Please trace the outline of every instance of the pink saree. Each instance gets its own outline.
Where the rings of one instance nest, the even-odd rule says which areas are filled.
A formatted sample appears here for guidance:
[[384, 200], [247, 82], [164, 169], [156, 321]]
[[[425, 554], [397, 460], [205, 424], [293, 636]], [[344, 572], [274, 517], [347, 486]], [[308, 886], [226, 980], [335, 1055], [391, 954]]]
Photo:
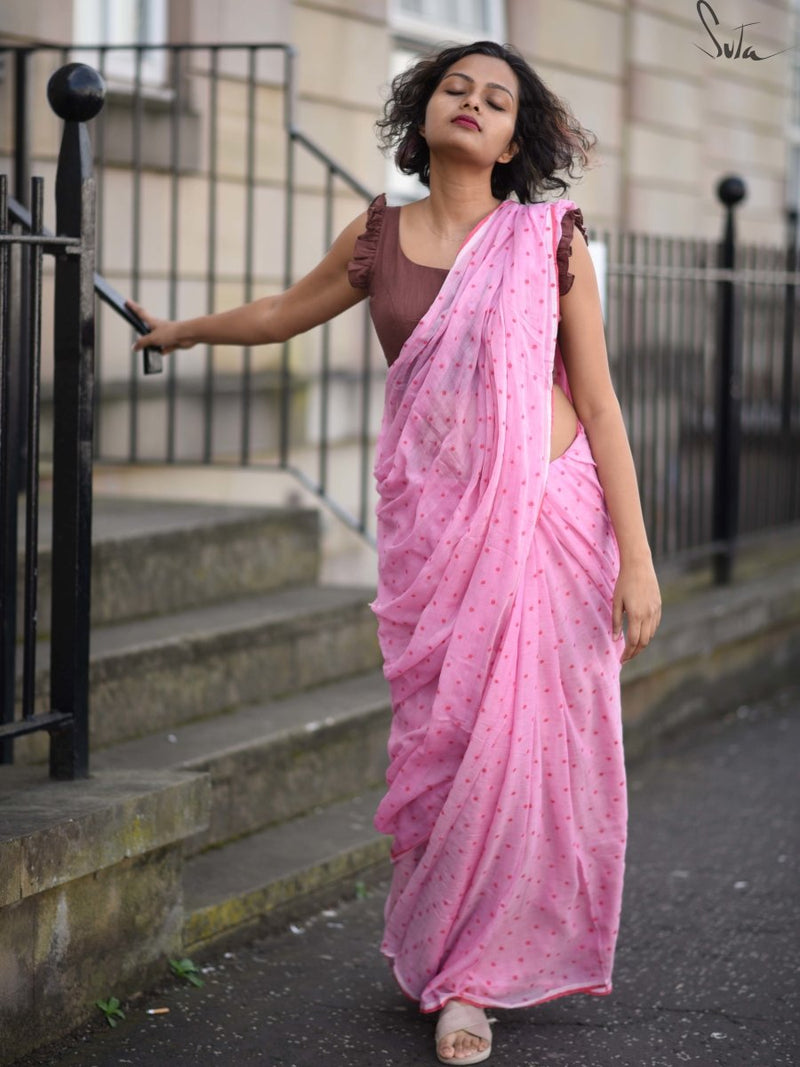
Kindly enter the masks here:
[[455, 996], [484, 1006], [521, 1007], [573, 992], [609, 993], [625, 863], [626, 803], [618, 682], [620, 649], [611, 638], [611, 600], [618, 567], [617, 548], [584, 431], [561, 457], [548, 463], [554, 362], [557, 381], [567, 383], [555, 348], [559, 315], [556, 256], [563, 214], [575, 205], [561, 201], [545, 205], [501, 204], [469, 237], [437, 298], [388, 372], [384, 418], [377, 451], [379, 582], [374, 608], [393, 704], [388, 789], [375, 817], [378, 829], [393, 836], [393, 872], [383, 945], [401, 988], [429, 1013]]

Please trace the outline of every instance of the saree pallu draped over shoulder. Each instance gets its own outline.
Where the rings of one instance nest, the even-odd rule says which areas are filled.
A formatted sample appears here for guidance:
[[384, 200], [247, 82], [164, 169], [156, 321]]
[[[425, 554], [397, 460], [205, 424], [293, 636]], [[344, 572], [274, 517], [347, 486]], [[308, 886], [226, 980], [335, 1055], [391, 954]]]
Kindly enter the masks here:
[[552, 391], [559, 314], [556, 256], [563, 216], [573, 203], [525, 205], [505, 201], [472, 232], [439, 294], [388, 372], [384, 418], [377, 450], [379, 581], [374, 607], [393, 707], [387, 792], [375, 816], [378, 829], [393, 836], [393, 880], [387, 904], [384, 949], [402, 989], [430, 1012], [455, 997], [486, 1006], [519, 1007], [573, 992], [609, 993], [624, 868], [626, 804], [619, 701], [619, 647], [611, 637], [611, 601], [618, 568], [617, 550], [588, 443], [582, 429], [566, 453], [549, 463]]

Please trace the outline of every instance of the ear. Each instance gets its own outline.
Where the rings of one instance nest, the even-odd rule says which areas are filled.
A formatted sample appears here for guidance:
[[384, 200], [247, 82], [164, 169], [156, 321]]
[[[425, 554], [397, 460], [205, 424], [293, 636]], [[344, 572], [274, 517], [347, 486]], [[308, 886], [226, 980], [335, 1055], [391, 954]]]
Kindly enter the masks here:
[[504, 164], [510, 162], [518, 153], [519, 149], [516, 142], [511, 141], [505, 151], [500, 155], [496, 161], [497, 163]]

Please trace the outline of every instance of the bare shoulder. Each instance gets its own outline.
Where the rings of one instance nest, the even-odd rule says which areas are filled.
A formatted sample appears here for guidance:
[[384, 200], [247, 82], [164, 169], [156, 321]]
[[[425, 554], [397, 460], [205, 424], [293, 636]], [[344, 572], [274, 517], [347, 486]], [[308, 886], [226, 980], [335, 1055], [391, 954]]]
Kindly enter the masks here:
[[350, 222], [339, 234], [332, 244], [329, 255], [334, 256], [336, 260], [346, 263], [352, 258], [356, 241], [365, 231], [367, 225], [368, 211], [364, 211]]
[[570, 269], [583, 266], [584, 270], [589, 269], [594, 275], [594, 269], [587, 242], [583, 234], [579, 228], [575, 225], [571, 240]]
[[580, 308], [590, 306], [593, 312], [599, 305], [599, 294], [596, 273], [586, 240], [576, 226], [572, 237], [568, 271], [575, 277], [573, 283], [567, 292], [561, 298], [562, 314], [568, 317]]

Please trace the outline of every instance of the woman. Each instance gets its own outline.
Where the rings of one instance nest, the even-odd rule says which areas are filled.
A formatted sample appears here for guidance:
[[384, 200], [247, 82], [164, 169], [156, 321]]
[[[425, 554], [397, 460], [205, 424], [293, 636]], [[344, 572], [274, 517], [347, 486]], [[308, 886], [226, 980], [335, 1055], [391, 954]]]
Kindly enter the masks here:
[[163, 322], [136, 308], [153, 329], [134, 346], [160, 345], [166, 353], [201, 342], [249, 345], [284, 341], [370, 296], [373, 319], [389, 362], [384, 419], [377, 450], [379, 581], [374, 607], [393, 703], [388, 789], [375, 824], [393, 837], [394, 870], [382, 947], [403, 990], [426, 1012], [439, 1011], [435, 1047], [440, 1062], [477, 1063], [489, 1057], [492, 1042], [484, 1007], [519, 1007], [574, 992], [609, 993], [622, 887], [626, 809], [619, 701], [619, 667], [649, 644], [660, 619], [660, 596], [644, 529], [631, 453], [609, 375], [598, 293], [579, 212], [570, 201], [533, 202], [585, 161], [591, 140], [515, 51], [490, 42], [446, 49], [396, 78], [380, 128], [400, 167], [429, 185], [429, 197], [396, 210], [380, 198], [342, 232], [318, 267], [286, 292], [237, 309], [184, 322]]

